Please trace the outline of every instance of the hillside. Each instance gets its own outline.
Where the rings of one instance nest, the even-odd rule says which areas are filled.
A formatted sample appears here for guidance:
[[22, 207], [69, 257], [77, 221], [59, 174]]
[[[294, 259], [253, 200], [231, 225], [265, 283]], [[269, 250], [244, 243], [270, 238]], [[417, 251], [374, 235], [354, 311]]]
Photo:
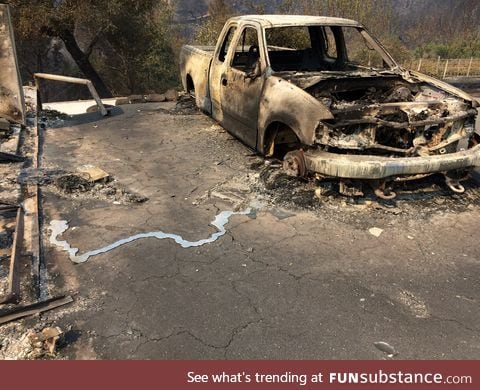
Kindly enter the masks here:
[[422, 20], [429, 17], [441, 20], [447, 23], [452, 23], [463, 20], [474, 23], [480, 18], [480, 2], [477, 0], [389, 0], [399, 18], [399, 26], [406, 28], [422, 23]]
[[[466, 19], [472, 22], [480, 20], [480, 2], [477, 0], [384, 0], [391, 3], [395, 14], [398, 16], [397, 25], [400, 31], [418, 24], [425, 18], [433, 18], [447, 22], [452, 24], [452, 21]], [[210, 0], [177, 0], [177, 20], [183, 22], [195, 19], [208, 14], [208, 4]], [[267, 1], [263, 0], [239, 0], [235, 1], [225, 1], [239, 12], [248, 12], [249, 8], [249, 4], [256, 5], [263, 4], [267, 12], [278, 13], [278, 5], [283, 2], [280, 0]]]

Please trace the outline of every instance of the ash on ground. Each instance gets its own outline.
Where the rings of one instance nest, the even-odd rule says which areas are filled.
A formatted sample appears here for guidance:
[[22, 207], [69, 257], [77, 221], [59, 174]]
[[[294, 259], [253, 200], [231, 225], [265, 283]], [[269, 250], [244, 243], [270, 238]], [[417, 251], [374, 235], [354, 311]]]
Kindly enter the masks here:
[[67, 172], [63, 170], [55, 168], [50, 169], [27, 169], [22, 171], [18, 177], [12, 176], [6, 178], [11, 182], [18, 182], [22, 184], [37, 184], [64, 198], [86, 199], [96, 199], [117, 202], [121, 204], [138, 203], [148, 202], [148, 198], [124, 188], [120, 183], [111, 177], [102, 181], [92, 182], [87, 176], [77, 172]]
[[369, 226], [373, 220], [381, 220], [394, 224], [401, 220], [407, 223], [412, 220], [427, 219], [436, 215], [465, 212], [478, 209], [480, 205], [480, 188], [472, 178], [462, 183], [466, 190], [464, 194], [455, 194], [447, 188], [442, 177], [435, 175], [422, 180], [400, 183], [394, 188], [398, 198], [391, 200], [383, 200], [377, 197], [372, 190], [365, 187], [365, 195], [361, 197], [349, 197], [339, 194], [338, 181], [332, 180], [319, 181], [312, 178], [307, 179], [288, 176], [283, 172], [281, 162], [276, 160], [264, 160], [259, 158], [250, 164], [248, 173], [214, 187], [205, 195], [196, 201], [201, 204], [211, 198], [228, 200], [238, 208], [246, 205], [253, 200], [263, 203], [267, 209], [276, 210], [282, 209], [294, 212], [306, 211], [315, 213], [325, 219], [346, 223], [361, 227]]
[[174, 108], [172, 109], [164, 109], [162, 108], [158, 109], [159, 112], [171, 115], [198, 115], [202, 113], [197, 107], [194, 99], [189, 96], [180, 96]]
[[480, 206], [480, 190], [478, 185], [472, 178], [462, 183], [466, 190], [464, 194], [456, 194], [447, 188], [441, 176], [435, 175], [417, 181], [405, 182], [396, 185], [397, 198], [393, 200], [383, 200], [376, 197], [372, 190], [365, 188], [365, 195], [361, 197], [349, 197], [341, 195], [338, 190], [338, 181], [306, 179], [291, 177], [282, 172], [279, 162], [260, 167], [259, 180], [255, 190], [269, 198], [271, 202], [282, 207], [312, 211], [324, 214], [326, 210], [333, 210], [338, 218], [344, 212], [368, 212], [376, 214], [390, 214], [409, 218], [414, 217], [428, 217], [434, 214], [453, 212], [462, 212], [476, 208]]
[[38, 122], [40, 127], [44, 129], [49, 128], [54, 128], [63, 126], [65, 121], [71, 117], [64, 113], [54, 110], [44, 110], [39, 113], [38, 118]]
[[130, 191], [125, 188], [122, 188], [117, 182], [113, 180], [101, 182], [92, 182], [78, 174], [74, 173], [61, 176], [55, 179], [49, 188], [53, 192], [64, 196], [87, 199], [101, 199], [115, 202], [123, 204], [134, 203], [143, 203], [149, 200], [148, 198]]

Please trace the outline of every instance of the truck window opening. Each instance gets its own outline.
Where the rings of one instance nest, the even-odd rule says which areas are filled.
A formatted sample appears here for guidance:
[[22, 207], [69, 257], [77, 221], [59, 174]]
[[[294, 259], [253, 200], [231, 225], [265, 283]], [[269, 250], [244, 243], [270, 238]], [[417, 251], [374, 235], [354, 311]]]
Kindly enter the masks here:
[[251, 27], [246, 27], [242, 32], [239, 38], [231, 67], [246, 73], [249, 73], [253, 71], [260, 58], [258, 34], [257, 30]]
[[266, 28], [266, 42], [271, 68], [276, 72], [289, 71], [350, 71], [367, 69], [385, 69], [385, 64], [380, 53], [372, 49], [367, 42], [361, 29], [353, 27], [327, 26], [291, 26], [287, 27]]
[[228, 31], [226, 35], [219, 54], [219, 61], [224, 62], [229, 49], [234, 35], [236, 30], [236, 26], [232, 26]]

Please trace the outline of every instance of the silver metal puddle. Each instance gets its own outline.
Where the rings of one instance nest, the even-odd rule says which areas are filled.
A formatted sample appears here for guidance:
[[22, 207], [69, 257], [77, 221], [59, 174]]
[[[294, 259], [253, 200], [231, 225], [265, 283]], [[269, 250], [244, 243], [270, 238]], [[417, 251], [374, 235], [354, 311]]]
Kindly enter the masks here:
[[87, 262], [90, 258], [110, 251], [137, 240], [149, 238], [164, 239], [172, 239], [183, 248], [197, 247], [212, 243], [227, 233], [225, 227], [228, 223], [230, 218], [234, 215], [250, 215], [253, 209], [248, 209], [242, 212], [224, 211], [217, 215], [210, 224], [219, 230], [208, 238], [197, 241], [187, 241], [177, 234], [167, 233], [160, 231], [137, 234], [115, 242], [109, 245], [99, 249], [87, 252], [81, 255], [77, 255], [79, 248], [72, 248], [70, 244], [66, 241], [58, 240], [58, 237], [68, 230], [69, 226], [67, 221], [51, 220], [49, 228], [51, 230], [50, 243], [58, 247], [67, 252], [71, 261], [78, 264]]

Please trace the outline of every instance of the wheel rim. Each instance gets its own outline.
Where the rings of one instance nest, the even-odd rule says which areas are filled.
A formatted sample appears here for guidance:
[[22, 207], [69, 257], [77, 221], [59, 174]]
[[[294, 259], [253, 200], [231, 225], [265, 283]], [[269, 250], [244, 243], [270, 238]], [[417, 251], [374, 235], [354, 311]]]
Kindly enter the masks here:
[[302, 177], [306, 175], [306, 167], [304, 155], [303, 150], [298, 150], [287, 153], [285, 156], [283, 163], [283, 169], [288, 176]]

